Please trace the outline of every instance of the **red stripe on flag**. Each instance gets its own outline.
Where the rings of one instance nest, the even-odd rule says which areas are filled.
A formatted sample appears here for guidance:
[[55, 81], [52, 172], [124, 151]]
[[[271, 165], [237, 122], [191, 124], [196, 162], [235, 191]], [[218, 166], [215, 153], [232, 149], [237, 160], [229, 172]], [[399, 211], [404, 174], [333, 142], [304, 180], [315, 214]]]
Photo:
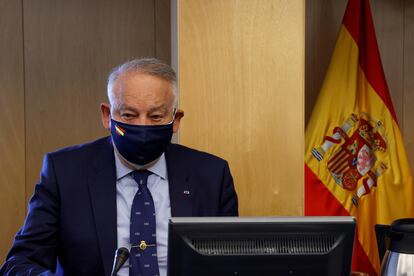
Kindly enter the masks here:
[[396, 115], [389, 92], [378, 48], [369, 2], [368, 0], [349, 0], [343, 19], [343, 24], [347, 29], [357, 44], [359, 49], [359, 63], [365, 74], [367, 80], [382, 100], [397, 123], [398, 124], [397, 116]]
[[[305, 216], [350, 216], [349, 212], [343, 207], [325, 186], [322, 182], [305, 163]], [[352, 270], [369, 273], [370, 276], [376, 276], [377, 274], [360, 243], [358, 239], [355, 239], [352, 266]]]
[[356, 271], [368, 273], [371, 276], [375, 276], [379, 275], [375, 270], [372, 265], [358, 239], [355, 239], [354, 248], [353, 258], [352, 263], [352, 271]]
[[343, 207], [321, 181], [305, 163], [305, 216], [350, 216], [349, 212]]

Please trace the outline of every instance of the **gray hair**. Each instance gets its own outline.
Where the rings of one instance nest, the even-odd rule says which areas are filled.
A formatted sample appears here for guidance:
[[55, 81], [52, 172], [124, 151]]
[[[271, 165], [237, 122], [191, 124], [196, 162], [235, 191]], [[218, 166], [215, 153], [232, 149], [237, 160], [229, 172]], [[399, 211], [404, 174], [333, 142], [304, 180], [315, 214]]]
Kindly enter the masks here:
[[169, 65], [156, 58], [141, 58], [128, 61], [114, 68], [111, 72], [108, 78], [107, 89], [107, 93], [109, 101], [111, 95], [114, 82], [119, 79], [119, 77], [127, 73], [133, 72], [146, 74], [159, 77], [171, 83], [173, 88], [173, 95], [174, 99], [173, 103], [173, 107], [177, 107], [178, 100], [177, 81], [176, 74], [173, 68]]

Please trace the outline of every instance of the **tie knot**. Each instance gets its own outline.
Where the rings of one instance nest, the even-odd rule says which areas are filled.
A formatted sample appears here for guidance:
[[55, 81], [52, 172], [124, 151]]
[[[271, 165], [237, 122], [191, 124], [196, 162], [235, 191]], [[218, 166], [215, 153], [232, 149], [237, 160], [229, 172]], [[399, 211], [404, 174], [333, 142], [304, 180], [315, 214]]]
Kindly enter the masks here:
[[135, 180], [138, 184], [146, 185], [147, 183], [148, 176], [152, 174], [150, 171], [146, 170], [136, 170], [132, 172], [132, 175]]

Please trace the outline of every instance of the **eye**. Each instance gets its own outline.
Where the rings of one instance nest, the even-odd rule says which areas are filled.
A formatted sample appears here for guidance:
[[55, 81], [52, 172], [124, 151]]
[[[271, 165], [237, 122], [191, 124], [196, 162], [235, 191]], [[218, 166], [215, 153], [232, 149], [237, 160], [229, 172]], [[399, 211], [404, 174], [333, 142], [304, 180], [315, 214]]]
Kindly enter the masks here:
[[122, 113], [120, 114], [123, 119], [131, 119], [135, 117], [135, 115], [131, 113], [123, 112], [125, 113]]
[[154, 114], [150, 116], [151, 120], [156, 121], [161, 121], [164, 117], [163, 115], [159, 114]]

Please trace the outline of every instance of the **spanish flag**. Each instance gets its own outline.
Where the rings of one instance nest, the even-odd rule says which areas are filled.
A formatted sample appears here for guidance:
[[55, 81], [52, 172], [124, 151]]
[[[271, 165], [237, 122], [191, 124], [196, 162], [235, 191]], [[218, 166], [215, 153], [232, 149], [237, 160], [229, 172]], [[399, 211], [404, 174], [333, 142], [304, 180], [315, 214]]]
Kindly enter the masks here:
[[379, 275], [380, 265], [374, 228], [375, 224], [391, 224], [395, 219], [414, 216], [414, 192], [411, 174], [395, 111], [388, 90], [376, 40], [375, 32], [368, 0], [349, 0], [329, 67], [312, 114], [306, 129], [305, 163], [305, 215], [348, 215], [355, 216], [357, 220], [357, 230], [352, 269], [356, 271], [366, 272], [370, 275]]

